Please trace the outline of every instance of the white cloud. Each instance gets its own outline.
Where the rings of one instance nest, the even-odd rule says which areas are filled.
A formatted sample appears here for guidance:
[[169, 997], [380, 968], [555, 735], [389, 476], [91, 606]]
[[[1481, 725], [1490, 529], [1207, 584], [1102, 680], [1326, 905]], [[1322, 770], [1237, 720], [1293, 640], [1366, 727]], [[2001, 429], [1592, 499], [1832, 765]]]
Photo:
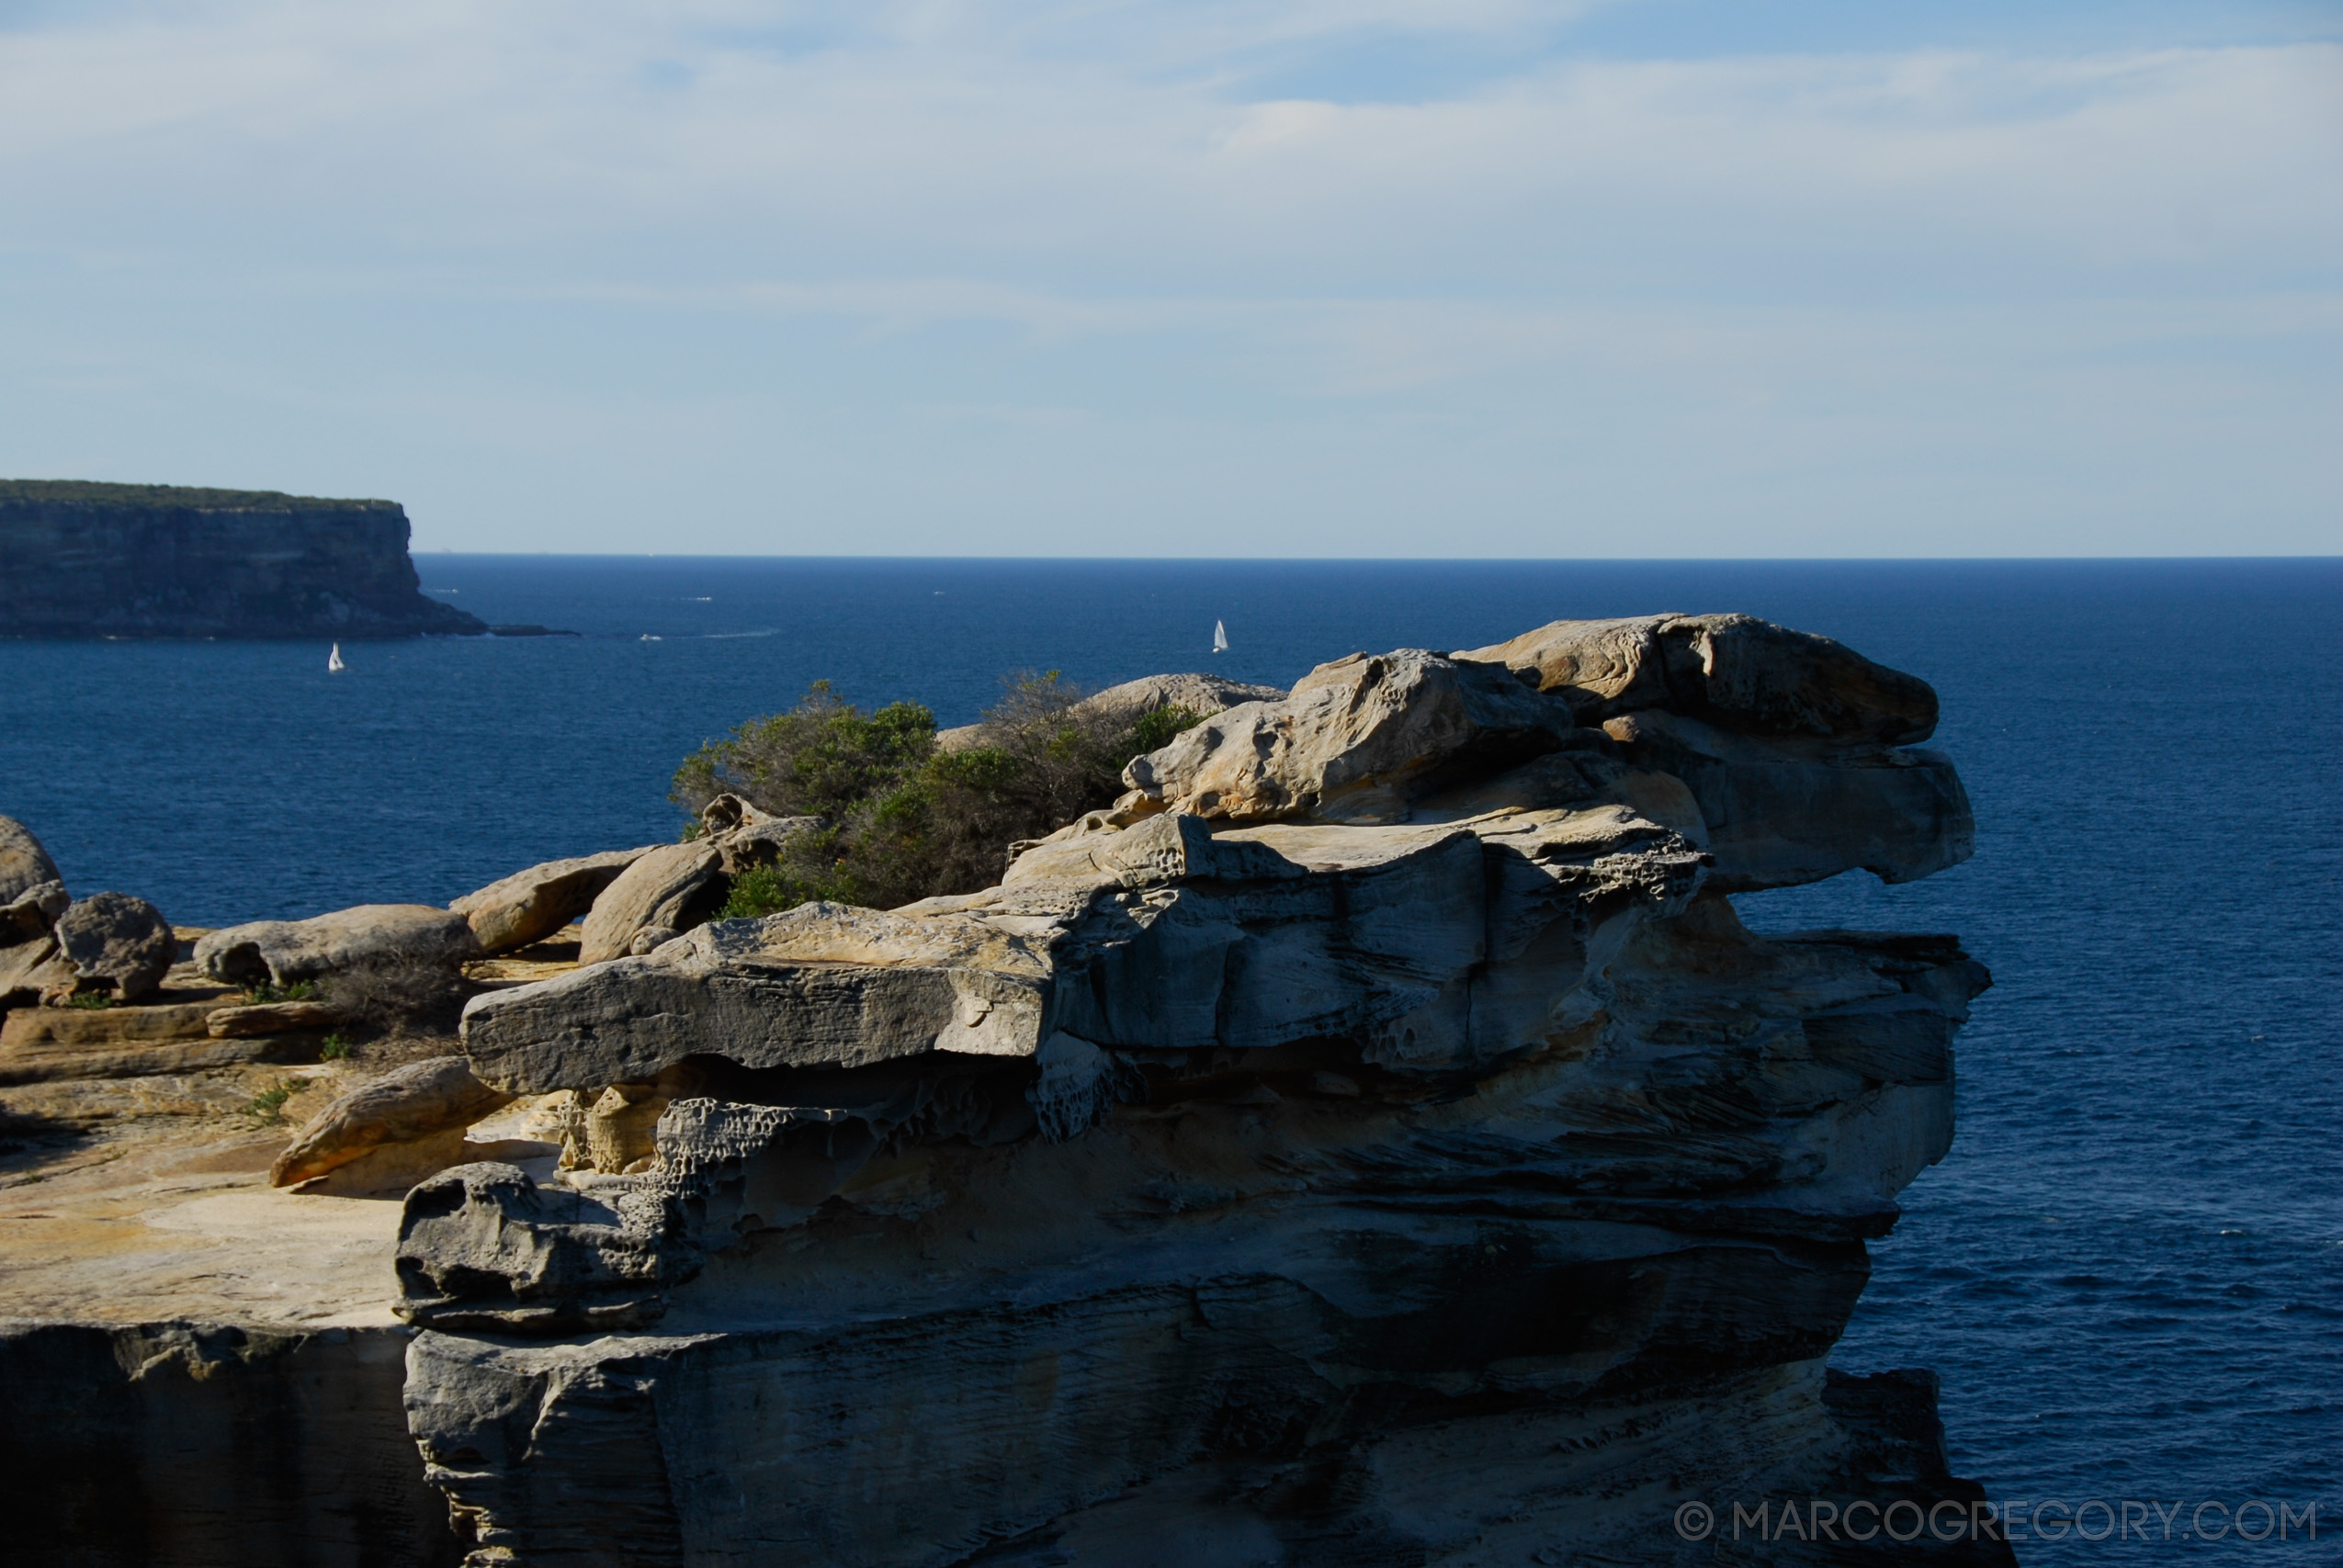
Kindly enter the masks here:
[[[1984, 51], [1628, 62], [1579, 59], [1554, 43], [1585, 7], [1523, 1], [847, 6], [425, 1], [383, 10], [288, 0], [67, 12], [0, 32], [0, 323], [24, 348], [0, 385], [18, 419], [0, 467], [122, 464], [175, 438], [121, 412], [162, 388], [236, 381], [234, 398], [338, 356], [405, 366], [397, 395], [369, 394], [414, 469], [458, 507], [483, 433], [509, 423], [515, 461], [613, 465], [608, 431], [639, 431], [630, 461], [762, 472], [687, 432], [798, 418], [825, 434], [792, 459], [849, 507], [900, 491], [903, 516], [991, 471], [981, 445], [939, 434], [981, 415], [1013, 451], [1019, 516], [1058, 507], [1069, 531], [1116, 450], [1142, 472], [1201, 448], [1266, 497], [1466, 483], [1438, 454], [1470, 446], [1495, 465], [1473, 479], [1534, 497], [1613, 469], [1652, 474], [1693, 432], [1711, 444], [1663, 483], [1686, 517], [1723, 497], [1771, 493], [1769, 515], [1787, 528], [1914, 475], [2058, 498], [2077, 516], [2133, 462], [2162, 475], [2160, 494], [2236, 493], [2235, 465], [2295, 532], [2337, 498], [2332, 467], [2286, 434], [2337, 405], [2337, 373], [2302, 370], [2290, 345], [2332, 342], [2343, 252], [2343, 49], [2326, 45], [2165, 50], [2065, 59]], [[1270, 66], [1366, 43], [1480, 51], [1470, 77], [1436, 92], [1293, 97]], [[855, 501], [857, 461], [830, 456], [928, 441]], [[229, 439], [255, 466], [296, 466], [290, 445], [240, 432]], [[742, 364], [738, 342], [787, 344], [787, 359]]]

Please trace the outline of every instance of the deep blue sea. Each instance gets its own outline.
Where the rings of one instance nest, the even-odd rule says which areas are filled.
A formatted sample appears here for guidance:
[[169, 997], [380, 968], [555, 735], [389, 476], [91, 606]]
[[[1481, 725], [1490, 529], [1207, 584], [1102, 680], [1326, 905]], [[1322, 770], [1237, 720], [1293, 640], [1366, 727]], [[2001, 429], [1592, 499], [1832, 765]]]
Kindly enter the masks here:
[[[2173, 1540], [2029, 1543], [2028, 1563], [2183, 1559], [2343, 1562], [2343, 561], [1921, 563], [1169, 563], [440, 556], [419, 560], [427, 590], [485, 618], [574, 627], [582, 637], [355, 644], [331, 677], [323, 643], [0, 644], [0, 807], [42, 836], [77, 894], [114, 887], [148, 897], [184, 925], [303, 914], [366, 901], [443, 901], [530, 862], [675, 836], [666, 781], [686, 751], [826, 678], [853, 701], [920, 700], [948, 725], [975, 718], [1005, 671], [1057, 669], [1091, 685], [1194, 668], [1282, 684], [1349, 650], [1478, 646], [1556, 617], [1738, 609], [1828, 635], [1932, 682], [1980, 823], [1976, 859], [1924, 884], [1888, 889], [1865, 876], [1740, 900], [1760, 929], [1838, 924], [1960, 931], [1998, 978], [1960, 1043], [1962, 1129], [1952, 1156], [1917, 1180], [1837, 1360], [1847, 1368], [1936, 1367], [1955, 1466], [2001, 1499], [2184, 1502]], [[2198, 1503], [2320, 1502], [2318, 1543], [2179, 1539]], [[1233, 648], [1207, 652], [1217, 617]]]

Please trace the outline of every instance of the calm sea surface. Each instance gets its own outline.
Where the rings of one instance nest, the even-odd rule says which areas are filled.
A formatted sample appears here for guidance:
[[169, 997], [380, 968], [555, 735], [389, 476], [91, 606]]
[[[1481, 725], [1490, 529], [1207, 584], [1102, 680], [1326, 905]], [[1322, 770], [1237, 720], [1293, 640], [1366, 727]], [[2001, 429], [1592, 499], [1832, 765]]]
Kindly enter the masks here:
[[[854, 701], [920, 700], [948, 725], [975, 718], [1006, 670], [1058, 669], [1090, 684], [1196, 668], [1280, 684], [1347, 650], [1478, 646], [1556, 617], [1737, 608], [1825, 634], [1932, 682], [1980, 823], [1976, 859], [1922, 885], [1887, 889], [1866, 876], [1740, 900], [1760, 930], [1838, 923], [1960, 931], [1998, 978], [1960, 1043], [1962, 1133], [1950, 1159], [1918, 1180], [1837, 1360], [1853, 1370], [1926, 1364], [1941, 1371], [1954, 1465], [2005, 1499], [2321, 1502], [2318, 1544], [2066, 1541], [2021, 1549], [2030, 1563], [2230, 1555], [2245, 1561], [2343, 1562], [2343, 561], [2091, 563], [1441, 564], [981, 562], [435, 556], [419, 561], [427, 589], [488, 619], [574, 627], [583, 637], [351, 645], [346, 673], [328, 677], [323, 644], [0, 644], [0, 807], [42, 836], [75, 891], [130, 890], [187, 925], [307, 914], [365, 901], [444, 901], [533, 861], [674, 837], [666, 781], [686, 751], [826, 677]], [[1216, 617], [1234, 646], [1208, 653]]]

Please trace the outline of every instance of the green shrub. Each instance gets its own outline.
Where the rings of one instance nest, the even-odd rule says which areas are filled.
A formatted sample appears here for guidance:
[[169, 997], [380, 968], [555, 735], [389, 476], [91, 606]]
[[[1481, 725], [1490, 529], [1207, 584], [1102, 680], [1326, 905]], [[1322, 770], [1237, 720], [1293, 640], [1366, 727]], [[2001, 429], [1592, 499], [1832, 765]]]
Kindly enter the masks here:
[[283, 1107], [291, 1097], [308, 1087], [308, 1080], [301, 1078], [279, 1079], [254, 1097], [248, 1105], [247, 1111], [255, 1120], [266, 1123], [277, 1123], [283, 1122]]
[[320, 982], [300, 979], [280, 987], [265, 981], [248, 987], [243, 994], [248, 1004], [258, 1004], [322, 999], [325, 990]]
[[842, 815], [898, 784], [934, 751], [934, 716], [920, 705], [895, 702], [868, 716], [836, 697], [828, 681], [816, 682], [794, 710], [742, 724], [727, 740], [707, 742], [681, 766], [674, 780], [673, 797], [695, 815], [716, 795], [733, 792], [766, 811], [783, 815]]
[[109, 1009], [115, 1005], [115, 998], [110, 993], [99, 991], [76, 993], [68, 998], [65, 1005], [82, 1010], [99, 1010]]
[[336, 1032], [326, 1034], [320, 1044], [319, 1056], [323, 1061], [337, 1061], [348, 1058], [352, 1052], [352, 1044], [345, 1034]]
[[687, 759], [675, 775], [673, 798], [695, 814], [719, 793], [734, 793], [769, 813], [819, 818], [819, 828], [790, 840], [780, 862], [737, 875], [720, 917], [762, 916], [817, 898], [889, 908], [928, 897], [975, 891], [1000, 880], [1012, 842], [1038, 837], [1119, 796], [1124, 765], [1198, 721], [1187, 709], [1161, 708], [1127, 726], [1076, 710], [1085, 693], [1053, 671], [1008, 677], [1002, 697], [984, 716], [975, 744], [946, 750], [937, 747], [933, 714], [918, 705], [896, 702], [866, 715], [819, 682], [791, 712], [751, 721]]
[[1168, 705], [1143, 715], [1132, 728], [1133, 757], [1160, 750], [1181, 733], [1201, 722], [1205, 716], [1177, 705]]

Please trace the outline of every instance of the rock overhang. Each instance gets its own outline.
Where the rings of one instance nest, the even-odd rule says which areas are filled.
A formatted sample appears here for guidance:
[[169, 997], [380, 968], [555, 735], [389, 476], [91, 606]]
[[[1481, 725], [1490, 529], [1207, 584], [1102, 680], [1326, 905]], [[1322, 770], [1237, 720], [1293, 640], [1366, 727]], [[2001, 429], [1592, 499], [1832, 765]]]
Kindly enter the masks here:
[[[1817, 1487], [1814, 1455], [1859, 1449], [1818, 1369], [1868, 1276], [1863, 1243], [1894, 1223], [1896, 1192], [1951, 1145], [1954, 1033], [1986, 976], [1950, 939], [1750, 933], [1726, 895], [1869, 868], [1893, 880], [1930, 874], [1969, 852], [1968, 806], [1948, 761], [1907, 747], [1934, 723], [1925, 686], [1829, 643], [1740, 617], [1672, 615], [1549, 628], [1471, 659], [1411, 650], [1334, 661], [1279, 700], [1239, 705], [1131, 767], [1129, 795], [1015, 853], [998, 886], [881, 912], [813, 904], [763, 920], [717, 922], [635, 955], [474, 1001], [464, 1036], [479, 1076], [506, 1089], [631, 1085], [658, 1113], [649, 1157], [549, 1193], [508, 1166], [465, 1167], [417, 1190], [401, 1243], [426, 1452], [478, 1442], [480, 1389], [515, 1378], [566, 1413], [576, 1371], [628, 1378], [639, 1430], [671, 1466], [795, 1465], [756, 1529], [822, 1540], [821, 1562], [917, 1561], [934, 1542], [1104, 1529], [1103, 1495], [1138, 1495], [1189, 1465], [1244, 1477], [1263, 1540], [1371, 1539], [1395, 1561], [1450, 1560], [1388, 1522], [1389, 1479], [1321, 1515], [1272, 1501], [1293, 1465], [1360, 1465], [1428, 1423], [1471, 1438], [1477, 1471], [1515, 1463], [1522, 1425], [1701, 1403], [1740, 1440], [1771, 1421], [1732, 1403], [1752, 1389], [1798, 1412], [1785, 1474]], [[797, 1428], [748, 1412], [812, 1399], [823, 1368], [852, 1368], [858, 1398], [921, 1415], [907, 1427], [873, 1416], [872, 1443], [927, 1454], [912, 1480], [855, 1479], [900, 1504], [946, 1474], [956, 1501], [915, 1528], [849, 1499]], [[510, 1544], [552, 1540], [559, 1529], [527, 1491], [552, 1449], [435, 1476]], [[672, 1490], [658, 1540], [715, 1549], [736, 1526]], [[1726, 1462], [1696, 1443], [1666, 1461], [1674, 1485]], [[1466, 1485], [1459, 1506], [1487, 1530], [1508, 1506]], [[1080, 1366], [1028, 1401], [1018, 1368]], [[1006, 1482], [971, 1453], [1035, 1456]], [[1579, 1502], [1570, 1540], [1600, 1536], [1599, 1506]], [[967, 1404], [967, 1440], [928, 1442]]]

